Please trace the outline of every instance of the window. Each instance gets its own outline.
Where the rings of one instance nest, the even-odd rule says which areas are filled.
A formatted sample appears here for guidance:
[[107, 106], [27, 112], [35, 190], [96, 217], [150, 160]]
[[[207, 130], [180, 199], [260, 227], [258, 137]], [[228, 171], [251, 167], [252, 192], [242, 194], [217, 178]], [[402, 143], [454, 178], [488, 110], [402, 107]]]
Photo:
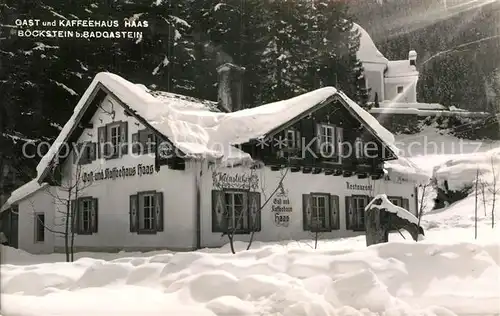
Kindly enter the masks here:
[[35, 214], [35, 242], [44, 242], [45, 232], [45, 215], [42, 213], [38, 213], [40, 214]]
[[97, 147], [98, 157], [100, 158], [111, 159], [120, 157], [128, 153], [128, 126], [127, 122], [114, 122], [98, 128], [98, 140], [99, 146]]
[[110, 129], [110, 139], [111, 149], [110, 153], [112, 157], [113, 156], [119, 155], [120, 145], [120, 139], [121, 135], [120, 130], [120, 125], [116, 125], [118, 126], [111, 126]]
[[346, 197], [346, 226], [348, 230], [353, 230], [357, 231], [361, 230], [365, 230], [364, 222], [365, 218], [365, 208], [368, 204], [370, 199], [369, 196], [359, 195], [350, 196]]
[[403, 93], [404, 87], [402, 86], [397, 86], [397, 93], [399, 94]]
[[292, 129], [290, 129], [286, 131], [285, 135], [287, 148], [292, 149], [298, 149], [302, 147], [300, 133], [298, 130]]
[[311, 212], [312, 210], [311, 219], [311, 226], [315, 227], [320, 230], [323, 230], [327, 228], [328, 217], [329, 213], [328, 198], [330, 196], [320, 195], [312, 195], [311, 200]]
[[331, 195], [327, 193], [311, 193], [303, 195], [303, 210], [304, 230], [315, 232], [325, 232], [340, 229], [339, 206], [339, 197], [335, 195]]
[[130, 196], [130, 232], [135, 232], [139, 234], [155, 234], [164, 230], [163, 192], [148, 191], [146, 192], [141, 192]]
[[397, 206], [402, 207], [402, 198], [400, 197], [388, 197], [389, 201], [393, 204]]
[[132, 152], [140, 154], [155, 153], [157, 144], [156, 137], [152, 132], [146, 129], [142, 129], [136, 133], [132, 134], [132, 144], [133, 142]]
[[74, 148], [75, 162], [77, 162], [81, 165], [88, 164], [95, 160], [96, 160], [96, 143], [90, 142], [85, 142], [77, 145], [75, 149]]
[[73, 228], [75, 233], [83, 235], [89, 235], [97, 232], [98, 216], [98, 199], [90, 197], [82, 197], [73, 202], [72, 200], [71, 204], [73, 217]]
[[407, 210], [410, 211], [409, 204], [409, 199], [408, 199], [401, 197], [393, 196], [389, 196], [388, 198], [391, 203], [402, 208]]
[[223, 233], [234, 232], [238, 234], [246, 234], [255, 231], [261, 231], [261, 219], [260, 212], [261, 204], [260, 193], [241, 190], [212, 190], [212, 232], [221, 232]]
[[319, 148], [321, 153], [327, 155], [331, 155], [334, 153], [335, 137], [335, 129], [333, 126], [325, 125], [320, 125], [319, 140]]

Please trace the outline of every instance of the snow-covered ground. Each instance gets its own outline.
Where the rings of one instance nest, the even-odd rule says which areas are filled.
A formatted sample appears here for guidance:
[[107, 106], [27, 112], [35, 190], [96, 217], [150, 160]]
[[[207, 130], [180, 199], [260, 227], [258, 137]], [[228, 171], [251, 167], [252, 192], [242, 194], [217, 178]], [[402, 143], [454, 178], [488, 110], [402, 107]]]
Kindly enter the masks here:
[[[65, 263], [62, 255], [32, 255], [10, 248], [2, 247], [1, 286], [1, 314], [18, 316], [35, 315], [134, 315], [247, 316], [268, 315], [305, 316], [358, 315], [500, 315], [500, 234], [497, 228], [491, 228], [491, 212], [492, 194], [488, 191], [485, 205], [481, 200], [478, 204], [478, 238], [475, 239], [474, 195], [437, 212], [430, 209], [434, 191], [426, 195], [426, 213], [421, 223], [426, 231], [426, 239], [415, 244], [407, 233], [391, 235], [389, 243], [366, 248], [364, 236], [336, 240], [320, 241], [316, 250], [312, 241], [284, 241], [278, 244], [254, 243], [251, 250], [244, 252], [245, 245], [237, 244], [237, 255], [230, 254], [229, 247], [186, 253], [155, 252], [151, 253], [79, 254], [74, 263]], [[470, 171], [479, 167], [486, 170], [498, 151], [484, 151], [478, 155], [448, 155], [415, 157], [413, 161], [430, 173], [434, 171], [456, 175], [456, 170], [463, 170], [464, 179], [470, 176]]]

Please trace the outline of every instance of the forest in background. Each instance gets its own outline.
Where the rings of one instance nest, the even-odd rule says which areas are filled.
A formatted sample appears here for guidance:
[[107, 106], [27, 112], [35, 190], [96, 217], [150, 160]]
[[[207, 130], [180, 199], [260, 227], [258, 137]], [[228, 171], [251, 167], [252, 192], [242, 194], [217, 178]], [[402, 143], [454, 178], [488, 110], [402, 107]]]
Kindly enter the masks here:
[[500, 79], [498, 71], [500, 64], [500, 1], [486, 0], [353, 0], [349, 1], [350, 11], [360, 25], [367, 29], [380, 51], [389, 59], [406, 59], [409, 50], [414, 49], [418, 52], [417, 66], [420, 72], [420, 76], [417, 93], [419, 102], [438, 103], [448, 106], [453, 106], [474, 111], [500, 112]]
[[[225, 62], [231, 62], [246, 68], [244, 76], [244, 105], [248, 107], [291, 97], [324, 86], [337, 86], [353, 98], [363, 100], [367, 90], [362, 88], [362, 68], [355, 55], [359, 47], [359, 33], [354, 31], [346, 2], [320, 0], [308, 1], [262, 0], [170, 0], [100, 1], [72, 0], [64, 1], [56, 0], [30, 1], [8, 0], [0, 5], [2, 20], [0, 39], [0, 170], [8, 165], [22, 183], [34, 177], [34, 168], [41, 157], [24, 158], [20, 149], [25, 142], [53, 141], [72, 113], [73, 109], [95, 75], [103, 70], [115, 73], [132, 82], [143, 84], [149, 88], [217, 101], [217, 66]], [[28, 38], [17, 36], [16, 19], [39, 19], [43, 21], [88, 19], [105, 21], [118, 20], [123, 26], [124, 19], [148, 21], [148, 27], [133, 29], [144, 33], [141, 39]], [[12, 191], [14, 184], [0, 171], [0, 193]]]

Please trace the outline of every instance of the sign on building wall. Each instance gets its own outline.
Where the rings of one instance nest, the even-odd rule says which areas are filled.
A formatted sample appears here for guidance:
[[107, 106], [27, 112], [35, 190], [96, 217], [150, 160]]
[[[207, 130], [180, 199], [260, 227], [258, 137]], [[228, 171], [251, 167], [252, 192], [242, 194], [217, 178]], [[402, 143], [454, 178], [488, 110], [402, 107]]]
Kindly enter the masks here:
[[273, 218], [274, 224], [279, 227], [289, 227], [291, 220], [291, 215], [293, 211], [292, 205], [288, 195], [288, 191], [284, 189], [282, 183], [279, 189], [272, 201], [271, 207], [271, 211]]
[[148, 165], [138, 164], [137, 166], [129, 167], [122, 166], [122, 167], [107, 168], [95, 171], [83, 172], [82, 179], [83, 177], [83, 182], [91, 182], [112, 179], [110, 180], [115, 180], [121, 178], [125, 178], [137, 176], [154, 175], [155, 171], [154, 165]]
[[258, 175], [249, 173], [237, 173], [233, 174], [220, 172], [213, 172], [212, 176], [213, 184], [213, 189], [234, 189], [257, 190], [259, 187], [259, 179]]
[[371, 191], [373, 190], [373, 186], [371, 184], [369, 185], [358, 184], [347, 182], [346, 183], [347, 189], [350, 190], [358, 190], [367, 191]]

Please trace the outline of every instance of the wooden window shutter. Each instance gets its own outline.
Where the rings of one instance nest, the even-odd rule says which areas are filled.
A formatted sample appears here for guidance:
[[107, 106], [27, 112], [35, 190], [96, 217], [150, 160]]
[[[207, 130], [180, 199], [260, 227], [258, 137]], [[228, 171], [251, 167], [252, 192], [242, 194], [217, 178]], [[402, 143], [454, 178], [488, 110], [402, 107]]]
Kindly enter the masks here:
[[331, 229], [334, 230], [339, 230], [340, 228], [340, 217], [339, 200], [339, 196], [335, 195], [330, 195], [330, 206], [331, 212], [330, 210], [331, 216]]
[[406, 210], [410, 211], [409, 206], [409, 199], [403, 198], [402, 201], [402, 208], [406, 209]]
[[71, 228], [73, 233], [78, 234], [79, 232], [78, 230], [79, 226], [78, 205], [78, 200], [71, 200], [70, 203], [70, 215], [69, 213], [70, 218]]
[[310, 231], [311, 229], [311, 218], [312, 214], [311, 203], [311, 195], [309, 194], [303, 194], [302, 197], [303, 206], [302, 211], [303, 209], [303, 227], [304, 231]]
[[341, 156], [342, 158], [343, 148], [343, 128], [341, 127], [336, 127], [336, 140], [337, 144], [336, 148], [335, 153], [339, 155], [339, 160]]
[[248, 197], [249, 205], [249, 227], [251, 231], [253, 231], [257, 232], [261, 231], [261, 196], [260, 192], [249, 192], [249, 199]]
[[138, 131], [138, 137], [139, 149], [140, 147], [139, 152], [143, 154], [146, 153], [148, 153], [147, 148], [147, 137], [148, 133], [146, 129], [144, 129]]
[[93, 142], [89, 144], [90, 148], [90, 155], [89, 160], [90, 160], [89, 162], [97, 160], [96, 159], [96, 147], [97, 147], [95, 142]]
[[129, 209], [130, 207], [129, 214], [129, 220], [130, 232], [137, 232], [138, 230], [138, 196], [136, 195], [131, 195], [129, 198]]
[[163, 192], [156, 192], [155, 197], [155, 211], [156, 231], [160, 232], [164, 231], [164, 205]]
[[301, 132], [297, 130], [295, 133], [296, 141], [296, 147], [299, 149], [303, 148], [302, 147], [302, 145]]
[[97, 198], [93, 198], [92, 201], [91, 220], [91, 232], [93, 233], [97, 233], [98, 231], [98, 200]]
[[316, 137], [316, 146], [317, 152], [320, 152], [321, 150], [321, 124], [316, 124], [316, 129], [315, 133]]
[[137, 133], [135, 133], [131, 135], [132, 149], [132, 153], [134, 154], [138, 154], [140, 150], [139, 138], [139, 134]]
[[109, 146], [105, 146], [105, 145], [107, 141], [107, 127], [105, 126], [103, 126], [98, 128], [98, 147], [97, 154], [98, 158], [102, 158], [105, 156], [107, 156], [107, 147]]
[[212, 232], [219, 232], [221, 233], [227, 231], [227, 219], [225, 215], [226, 211], [224, 191], [216, 190], [212, 190]]
[[121, 135], [120, 139], [121, 151], [121, 155], [126, 155], [128, 152], [128, 121], [127, 123], [126, 121], [121, 123], [120, 128]]
[[351, 196], [346, 196], [345, 199], [345, 212], [346, 228], [347, 230], [351, 230], [353, 225], [355, 225], [355, 218], [353, 200]]

